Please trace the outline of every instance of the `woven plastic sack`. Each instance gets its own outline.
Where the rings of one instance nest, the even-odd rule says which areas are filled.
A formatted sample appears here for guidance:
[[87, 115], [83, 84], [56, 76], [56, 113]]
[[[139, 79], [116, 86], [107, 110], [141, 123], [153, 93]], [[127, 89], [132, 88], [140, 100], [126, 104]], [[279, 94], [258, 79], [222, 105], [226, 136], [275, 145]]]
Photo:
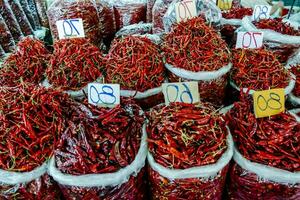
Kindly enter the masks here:
[[23, 35], [23, 34], [16, 18], [9, 4], [6, 0], [0, 0], [0, 13], [4, 19], [6, 24], [10, 31], [14, 39], [15, 43], [16, 43], [20, 40]]
[[36, 25], [37, 30], [38, 29], [41, 28], [41, 24], [39, 19], [37, 10], [34, 0], [26, 0], [28, 4], [29, 9], [33, 17], [34, 21]]
[[223, 103], [225, 96], [225, 92], [227, 84], [227, 80], [228, 76], [227, 74], [230, 70], [232, 66], [232, 64], [230, 63], [216, 71], [206, 71], [194, 72], [186, 70], [181, 68], [177, 68], [171, 65], [166, 63], [165, 65], [169, 72], [168, 75], [168, 80], [171, 82], [197, 81], [198, 81], [199, 88], [200, 98], [205, 101], [210, 102], [216, 105], [220, 105]]
[[[195, 0], [196, 4], [196, 8], [197, 16], [204, 16], [206, 20], [207, 21], [213, 23], [219, 23], [222, 16], [221, 11], [212, 1]], [[170, 32], [173, 25], [174, 24], [177, 22], [176, 17], [175, 7], [176, 3], [180, 2], [180, 0], [174, 0], [169, 6], [169, 7], [163, 18], [163, 21], [164, 29], [166, 32]]]
[[45, 0], [34, 0], [36, 8], [40, 22], [43, 27], [49, 28], [49, 21], [46, 13], [47, 9], [47, 5]]
[[264, 29], [258, 29], [253, 25], [251, 21], [251, 17], [244, 17], [242, 20], [242, 24], [243, 28], [247, 31], [259, 32], [263, 32], [264, 36], [264, 41], [280, 43], [281, 44], [300, 44], [300, 36], [296, 36], [286, 35], [276, 32], [272, 30]]
[[20, 0], [7, 0], [11, 7], [18, 22], [22, 32], [25, 36], [30, 35], [32, 35], [34, 30], [33, 29], [29, 21], [28, 20], [26, 15], [19, 1]]
[[115, 14], [116, 23], [117, 31], [122, 28], [122, 27], [141, 22], [146, 22], [146, 7], [147, 3], [146, 0], [113, 0], [113, 3]]
[[21, 5], [23, 10], [25, 13], [27, 18], [31, 25], [34, 30], [38, 29], [37, 28], [37, 24], [29, 7], [29, 5], [27, 1], [28, 0], [22, 0], [20, 1], [19, 1]]
[[114, 173], [95, 174], [79, 175], [76, 176], [72, 175], [64, 174], [57, 169], [53, 158], [50, 160], [49, 173], [59, 184], [64, 196], [66, 200], [73, 199], [89, 199], [118, 200], [122, 199], [131, 200], [141, 200], [145, 198], [145, 172], [144, 168], [147, 152], [147, 137], [145, 131], [146, 128], [144, 124], [143, 129], [143, 133], [140, 147], [137, 155], [133, 162], [129, 165], [125, 167]]
[[152, 14], [153, 32], [155, 34], [162, 33], [164, 32], [163, 17], [167, 11], [167, 10], [169, 6], [172, 2], [174, 0], [156, 0], [154, 6], [153, 4]]
[[85, 37], [91, 39], [89, 40], [99, 47], [101, 40], [101, 32], [99, 26], [99, 19], [96, 5], [94, 0], [55, 0], [50, 6], [47, 12], [48, 16], [53, 39], [58, 41], [58, 33], [56, 25], [56, 21], [67, 19], [81, 18], [83, 22], [84, 31], [85, 33]]
[[147, 156], [149, 164], [148, 175], [149, 176], [150, 188], [153, 200], [166, 199], [172, 200], [173, 199], [199, 200], [203, 199], [210, 199], [221, 200], [222, 196], [229, 164], [233, 154], [233, 143], [231, 135], [229, 133], [227, 140], [228, 148], [216, 163], [214, 164], [197, 167], [190, 168], [186, 169], [172, 169], [166, 168], [156, 162], [149, 151]]
[[56, 183], [46, 174], [47, 168], [47, 163], [44, 163], [43, 165], [29, 172], [12, 172], [0, 170], [0, 199], [28, 199], [49, 200], [53, 200], [60, 199], [60, 191]]
[[12, 52], [15, 48], [15, 43], [13, 38], [1, 14], [0, 15], [0, 45], [4, 48], [1, 50], [4, 50], [6, 52]]
[[290, 200], [295, 200], [300, 198], [300, 172], [291, 172], [284, 170], [260, 164], [252, 162], [246, 159], [235, 149], [234, 155], [234, 159], [235, 163], [232, 167], [230, 171], [230, 183], [228, 187], [228, 193], [229, 199], [244, 200], [252, 199], [263, 200], [275, 200], [279, 199]]
[[156, 0], [147, 0], [147, 6], [146, 21], [147, 23], [151, 23], [152, 21], [152, 10]]

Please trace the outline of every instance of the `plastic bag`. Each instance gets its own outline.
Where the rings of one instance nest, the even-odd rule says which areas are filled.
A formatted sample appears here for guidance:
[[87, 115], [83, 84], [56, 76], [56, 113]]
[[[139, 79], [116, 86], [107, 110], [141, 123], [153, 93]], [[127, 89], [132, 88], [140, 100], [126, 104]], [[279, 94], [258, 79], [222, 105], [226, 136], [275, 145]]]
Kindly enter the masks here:
[[157, 34], [158, 33], [162, 33], [164, 32], [163, 17], [167, 11], [167, 10], [169, 6], [173, 0], [156, 0], [152, 10], [152, 17], [153, 29], [153, 33]]
[[6, 0], [0, 0], [0, 13], [4, 19], [6, 24], [10, 31], [14, 39], [15, 43], [16, 43], [20, 40], [23, 35], [22, 31], [14, 14], [9, 4]]
[[147, 23], [151, 23], [152, 21], [152, 13], [153, 7], [155, 3], [156, 0], [147, 0], [147, 6], [146, 21]]
[[28, 4], [29, 9], [33, 17], [34, 21], [36, 25], [37, 30], [38, 29], [41, 28], [41, 23], [40, 23], [37, 11], [37, 8], [36, 8], [34, 0], [26, 0]]
[[47, 12], [48, 16], [53, 39], [58, 41], [58, 33], [56, 25], [56, 22], [60, 20], [69, 19], [80, 18], [83, 20], [83, 24], [85, 35], [85, 37], [91, 39], [89, 40], [99, 47], [101, 40], [101, 32], [99, 26], [99, 19], [97, 10], [95, 2], [92, 0], [55, 0], [50, 6]]
[[27, 18], [31, 25], [34, 30], [38, 29], [37, 28], [37, 23], [36, 23], [32, 13], [31, 12], [31, 11], [28, 4], [27, 0], [22, 0], [20, 1], [19, 1], [22, 7], [22, 8], [25, 13]]
[[19, 1], [17, 0], [7, 0], [9, 3], [11, 7], [18, 22], [22, 32], [25, 36], [34, 34], [33, 33], [33, 29], [31, 25], [26, 16], [25, 12], [24, 12], [22, 7]]
[[104, 39], [107, 39], [112, 40], [116, 31], [116, 24], [115, 19], [113, 6], [108, 2], [110, 1], [96, 0], [96, 3], [99, 17], [101, 33], [102, 33]]
[[5, 52], [2, 46], [0, 44], [0, 65], [2, 65], [2, 63], [1, 62], [5, 55]]
[[151, 24], [153, 23], [141, 23], [137, 24], [133, 24], [128, 26], [126, 26], [121, 29], [116, 33], [116, 37], [118, 37], [130, 35], [138, 35], [151, 34], [153, 25]]
[[222, 200], [223, 189], [225, 186], [226, 175], [228, 170], [229, 163], [233, 154], [233, 142], [230, 133], [227, 139], [228, 148], [218, 161], [214, 164], [197, 167], [190, 168], [186, 169], [172, 169], [166, 168], [156, 162], [152, 156], [149, 151], [147, 156], [149, 164], [148, 174], [149, 178], [152, 199], [185, 199], [190, 200], [211, 199]]
[[282, 44], [274, 42], [264, 42], [264, 46], [269, 50], [273, 52], [278, 60], [283, 64], [285, 64], [288, 60], [300, 47], [300, 43], [298, 44]]
[[60, 199], [61, 194], [59, 188], [50, 176], [46, 174], [47, 167], [47, 163], [44, 163], [43, 165], [33, 170], [34, 171], [19, 173], [21, 172], [12, 172], [0, 170], [0, 199], [28, 199], [49, 200], [53, 200]]
[[294, 200], [300, 198], [300, 172], [291, 172], [268, 166], [248, 161], [235, 149], [234, 156], [234, 161], [236, 162], [232, 167], [230, 171], [230, 183], [228, 187], [228, 194], [230, 199], [237, 199], [241, 200], [256, 199], [260, 200], [277, 199]]
[[46, 1], [44, 0], [34, 0], [36, 8], [40, 22], [43, 27], [49, 28], [49, 21], [46, 13], [47, 9]]
[[15, 43], [13, 38], [1, 14], [0, 15], [0, 44], [3, 48], [4, 51], [8, 53], [9, 52], [13, 51], [15, 48]]
[[116, 26], [118, 32], [122, 27], [141, 22], [146, 22], [146, 0], [114, 0], [113, 4], [114, 8], [116, 22]]
[[300, 86], [299, 84], [300, 76], [299, 78], [300, 72], [300, 49], [293, 55], [295, 56], [290, 57], [290, 58], [287, 62], [286, 68], [290, 70], [296, 77], [296, 81], [294, 89], [289, 95], [289, 101], [295, 106], [299, 106], [300, 104], [300, 99], [299, 90]]
[[[207, 21], [211, 23], [219, 23], [222, 16], [221, 11], [214, 3], [210, 1], [206, 1], [206, 2], [202, 0], [195, 0], [196, 4], [196, 8], [197, 16], [204, 16], [206, 20]], [[163, 17], [164, 30], [167, 32], [170, 32], [173, 25], [174, 24], [177, 22], [176, 18], [175, 7], [176, 3], [180, 2], [180, 0], [174, 0], [169, 6], [169, 7], [167, 10], [167, 11]]]

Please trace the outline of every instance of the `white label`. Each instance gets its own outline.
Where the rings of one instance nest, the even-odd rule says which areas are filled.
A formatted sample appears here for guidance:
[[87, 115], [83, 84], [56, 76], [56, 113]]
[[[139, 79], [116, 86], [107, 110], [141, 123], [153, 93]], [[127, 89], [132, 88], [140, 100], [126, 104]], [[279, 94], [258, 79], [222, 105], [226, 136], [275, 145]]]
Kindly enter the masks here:
[[241, 48], [245, 49], [254, 48], [260, 48], [263, 44], [263, 33], [261, 32], [238, 32], [237, 37], [236, 48]]
[[105, 84], [95, 83], [91, 83], [89, 84], [88, 85], [88, 101], [90, 104], [97, 105], [104, 107], [113, 107], [116, 105], [120, 104], [120, 85], [118, 84]]
[[79, 19], [70, 19], [60, 20], [56, 22], [57, 29], [58, 31], [59, 39], [76, 38], [81, 38], [85, 37], [84, 27], [83, 26], [83, 22], [81, 18], [77, 18]]
[[176, 102], [192, 103], [196, 103], [200, 101], [200, 98], [198, 86], [198, 82], [181, 82], [179, 83], [164, 83], [162, 84], [162, 88], [165, 100], [166, 105], [169, 105], [169, 103]]
[[270, 16], [271, 8], [273, 7], [266, 5], [256, 5], [254, 8], [252, 17], [253, 21], [258, 21], [262, 19], [268, 19]]
[[175, 4], [175, 9], [177, 22], [183, 21], [194, 17], [197, 16], [196, 5], [195, 0], [184, 0]]

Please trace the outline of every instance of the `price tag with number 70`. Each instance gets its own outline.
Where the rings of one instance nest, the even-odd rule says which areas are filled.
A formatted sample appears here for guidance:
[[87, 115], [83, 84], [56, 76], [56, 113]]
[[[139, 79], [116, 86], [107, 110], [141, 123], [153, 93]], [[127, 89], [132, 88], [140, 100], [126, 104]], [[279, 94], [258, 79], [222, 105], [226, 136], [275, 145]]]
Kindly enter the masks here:
[[191, 18], [197, 16], [197, 13], [195, 0], [184, 0], [175, 4], [175, 10], [177, 22], [183, 21]]
[[192, 103], [196, 103], [200, 101], [198, 85], [198, 82], [181, 82], [177, 83], [166, 83], [162, 84], [162, 88], [165, 100], [166, 105], [169, 105], [169, 103], [176, 102]]
[[236, 48], [242, 48], [246, 49], [251, 48], [258, 48], [262, 47], [263, 43], [263, 32], [238, 32], [237, 37]]
[[89, 84], [88, 85], [88, 102], [93, 105], [96, 105], [104, 107], [113, 107], [119, 104], [120, 104], [120, 85], [118, 84], [105, 84], [95, 83], [91, 83]]
[[78, 19], [68, 19], [60, 20], [56, 22], [57, 29], [58, 31], [59, 39], [76, 38], [81, 38], [85, 37], [84, 27], [83, 26], [83, 22], [81, 18], [76, 18]]

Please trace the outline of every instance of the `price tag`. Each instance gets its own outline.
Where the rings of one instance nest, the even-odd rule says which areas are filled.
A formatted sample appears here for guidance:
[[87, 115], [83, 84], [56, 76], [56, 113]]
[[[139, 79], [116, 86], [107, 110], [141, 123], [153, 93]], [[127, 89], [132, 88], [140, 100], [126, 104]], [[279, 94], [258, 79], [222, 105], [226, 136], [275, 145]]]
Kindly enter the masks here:
[[95, 83], [91, 83], [89, 84], [88, 85], [88, 101], [90, 104], [97, 105], [104, 107], [113, 107], [116, 105], [120, 104], [120, 85], [118, 84], [105, 84]]
[[237, 37], [236, 48], [242, 48], [246, 49], [251, 48], [258, 48], [262, 47], [263, 43], [263, 32], [238, 32]]
[[217, 6], [222, 10], [227, 10], [231, 9], [233, 0], [218, 0]]
[[262, 19], [268, 19], [270, 16], [270, 14], [272, 7], [267, 5], [256, 5], [254, 8], [252, 17], [253, 21], [258, 21]]
[[81, 18], [77, 18], [79, 19], [68, 19], [56, 21], [57, 30], [58, 30], [59, 39], [76, 38], [81, 38], [85, 37], [83, 22]]
[[198, 82], [181, 82], [179, 83], [164, 83], [162, 84], [162, 88], [165, 100], [166, 105], [169, 105], [169, 103], [176, 102], [192, 103], [196, 103], [200, 101], [199, 91], [198, 86]]
[[253, 93], [254, 103], [254, 110], [256, 118], [268, 117], [274, 115], [276, 115], [285, 111], [285, 94], [284, 89], [271, 89], [269, 90], [257, 91]]
[[196, 5], [195, 0], [184, 0], [175, 4], [175, 8], [176, 18], [177, 22], [183, 21], [194, 17], [197, 16]]

